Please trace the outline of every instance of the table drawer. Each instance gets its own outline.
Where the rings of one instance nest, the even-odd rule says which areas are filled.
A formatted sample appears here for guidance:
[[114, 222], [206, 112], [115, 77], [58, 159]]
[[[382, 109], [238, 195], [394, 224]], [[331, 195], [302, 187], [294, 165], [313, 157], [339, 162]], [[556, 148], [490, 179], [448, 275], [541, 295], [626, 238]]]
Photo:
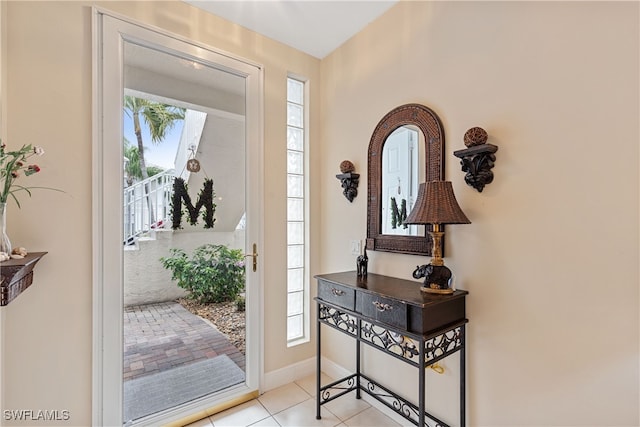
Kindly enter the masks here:
[[349, 310], [354, 310], [355, 304], [355, 289], [333, 283], [320, 280], [318, 283], [318, 298]]
[[361, 292], [357, 294], [356, 303], [356, 311], [366, 316], [374, 319], [380, 322], [403, 329], [407, 329], [407, 304], [399, 301]]

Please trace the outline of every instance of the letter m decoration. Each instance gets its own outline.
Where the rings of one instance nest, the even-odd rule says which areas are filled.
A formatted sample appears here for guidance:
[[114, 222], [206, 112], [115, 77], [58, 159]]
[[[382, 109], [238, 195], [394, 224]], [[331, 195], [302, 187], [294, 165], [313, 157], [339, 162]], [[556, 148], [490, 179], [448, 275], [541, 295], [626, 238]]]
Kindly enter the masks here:
[[213, 201], [214, 196], [213, 183], [212, 179], [205, 179], [203, 187], [194, 206], [188, 193], [186, 184], [182, 178], [176, 177], [174, 181], [171, 212], [172, 212], [172, 229], [176, 230], [182, 228], [181, 223], [183, 212], [183, 204], [187, 208], [188, 216], [188, 222], [192, 225], [196, 225], [198, 221], [198, 215], [203, 206], [206, 210], [201, 214], [205, 223], [203, 228], [213, 228], [215, 220], [214, 216], [216, 205]]

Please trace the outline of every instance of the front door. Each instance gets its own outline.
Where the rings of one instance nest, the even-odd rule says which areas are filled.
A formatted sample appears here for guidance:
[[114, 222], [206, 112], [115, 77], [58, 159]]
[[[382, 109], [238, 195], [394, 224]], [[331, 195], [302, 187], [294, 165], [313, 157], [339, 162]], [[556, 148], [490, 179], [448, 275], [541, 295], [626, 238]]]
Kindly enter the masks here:
[[[259, 344], [260, 266], [252, 261], [260, 250], [260, 208], [256, 187], [259, 181], [261, 69], [257, 66], [176, 37], [97, 12], [98, 27], [97, 84], [95, 182], [95, 280], [94, 425], [158, 425], [192, 417], [233, 400], [256, 395], [261, 366]], [[158, 138], [158, 107], [174, 122]], [[204, 268], [208, 268], [199, 276], [192, 273]], [[147, 160], [140, 164], [135, 155]], [[227, 325], [233, 314], [235, 324]], [[237, 330], [246, 324], [246, 332]], [[215, 329], [208, 322], [219, 323]]]
[[384, 145], [382, 165], [382, 181], [384, 185], [382, 189], [382, 234], [389, 235], [416, 235], [418, 226], [404, 224], [403, 222], [411, 211], [416, 199], [419, 179], [417, 166], [419, 161], [418, 146], [418, 131], [408, 126], [401, 126], [389, 135]]

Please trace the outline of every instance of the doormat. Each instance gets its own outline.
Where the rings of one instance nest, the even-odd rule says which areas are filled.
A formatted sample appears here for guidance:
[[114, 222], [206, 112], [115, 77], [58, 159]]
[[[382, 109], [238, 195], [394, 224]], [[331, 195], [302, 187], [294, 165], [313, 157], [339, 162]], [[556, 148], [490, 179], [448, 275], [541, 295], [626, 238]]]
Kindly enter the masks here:
[[150, 375], [124, 382], [124, 395], [123, 414], [124, 422], [135, 420], [159, 412], [224, 389], [231, 386], [244, 382], [245, 374], [227, 355], [220, 355], [213, 358], [207, 359]]

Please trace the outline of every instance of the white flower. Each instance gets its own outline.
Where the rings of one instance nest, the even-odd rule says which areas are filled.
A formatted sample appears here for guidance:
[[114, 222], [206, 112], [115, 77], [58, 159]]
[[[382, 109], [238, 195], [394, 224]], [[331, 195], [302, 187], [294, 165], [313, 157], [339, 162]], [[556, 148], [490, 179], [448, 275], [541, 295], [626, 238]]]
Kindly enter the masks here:
[[35, 146], [34, 145], [33, 150], [35, 154], [40, 156], [44, 154], [45, 152], [43, 148], [39, 146]]

